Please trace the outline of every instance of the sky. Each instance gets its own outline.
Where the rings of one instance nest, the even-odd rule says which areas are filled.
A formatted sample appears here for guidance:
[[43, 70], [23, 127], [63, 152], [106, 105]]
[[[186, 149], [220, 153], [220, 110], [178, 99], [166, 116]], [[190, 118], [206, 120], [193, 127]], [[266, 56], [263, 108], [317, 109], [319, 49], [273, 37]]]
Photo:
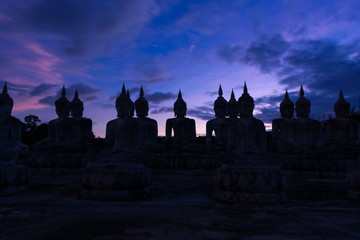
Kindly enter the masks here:
[[187, 117], [195, 119], [197, 135], [204, 135], [206, 121], [214, 118], [213, 106], [220, 83], [224, 92], [224, 97], [229, 101], [232, 88], [237, 99], [241, 96], [245, 80], [249, 93], [255, 100], [254, 116], [264, 122], [267, 128], [271, 128], [271, 120], [280, 118], [279, 105], [287, 88], [292, 102], [298, 100], [300, 85], [304, 85], [305, 95], [311, 102], [311, 118], [321, 120], [333, 113], [333, 104], [337, 101], [341, 87], [348, 102], [358, 111], [360, 101], [360, 1], [356, 0], [258, 0], [201, 1], [161, 0], [106, 0], [0, 0], [0, 88], [7, 81], [10, 96], [14, 99], [13, 115], [23, 121], [25, 116], [30, 114], [37, 115], [43, 123], [56, 118], [54, 101], [60, 97], [61, 88], [65, 84], [68, 99], [72, 101], [76, 88], [85, 107], [84, 116], [93, 119], [93, 130], [96, 136], [104, 137], [107, 122], [116, 118], [115, 100], [124, 82], [134, 102], [139, 96], [140, 85], [144, 87], [145, 97], [149, 102], [149, 117], [158, 121], [159, 135], [165, 135], [165, 119], [174, 117], [173, 106], [180, 88], [188, 109]]

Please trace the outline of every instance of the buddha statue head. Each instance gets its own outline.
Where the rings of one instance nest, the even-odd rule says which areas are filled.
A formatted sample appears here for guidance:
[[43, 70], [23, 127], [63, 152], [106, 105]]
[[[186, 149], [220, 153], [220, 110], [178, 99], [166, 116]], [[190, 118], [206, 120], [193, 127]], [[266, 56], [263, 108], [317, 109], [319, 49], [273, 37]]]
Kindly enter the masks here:
[[130, 102], [131, 106], [131, 114], [130, 112], [131, 116], [134, 116], [135, 109], [135, 105], [133, 101], [132, 101], [130, 97], [130, 92], [128, 88], [127, 92], [127, 96]]
[[310, 112], [310, 108], [311, 104], [309, 100], [304, 97], [304, 92], [302, 84], [301, 85], [300, 92], [300, 96], [298, 100], [296, 101], [295, 106], [296, 107], [295, 110], [298, 118], [303, 119], [305, 119], [309, 117]]
[[116, 104], [117, 116], [120, 117], [130, 117], [132, 112], [132, 102], [127, 94], [125, 89], [125, 85], [123, 83], [122, 91], [118, 98], [116, 100]]
[[231, 118], [237, 118], [237, 117], [239, 114], [239, 106], [237, 101], [236, 100], [233, 90], [232, 89], [231, 97], [228, 103], [228, 110], [227, 115]]
[[223, 93], [221, 86], [221, 85], [219, 86], [218, 95], [219, 95], [217, 99], [215, 100], [214, 105], [215, 116], [218, 117], [225, 117], [227, 112], [227, 101], [222, 97]]
[[148, 105], [148, 101], [145, 99], [144, 94], [143, 88], [141, 85], [140, 92], [140, 96], [135, 102], [136, 115], [139, 117], [144, 117], [148, 116], [149, 107]]
[[286, 91], [285, 96], [283, 100], [280, 104], [280, 111], [282, 118], [287, 119], [291, 119], [293, 117], [294, 109], [294, 104], [290, 99], [287, 90]]
[[13, 106], [13, 99], [8, 95], [7, 88], [7, 83], [5, 82], [2, 93], [0, 95], [0, 119], [3, 119], [8, 117], [12, 114], [11, 113]]
[[345, 118], [349, 116], [350, 114], [350, 103], [345, 100], [341, 88], [338, 101], [334, 104], [334, 111], [337, 119], [338, 118]]
[[253, 116], [254, 105], [254, 101], [253, 99], [248, 93], [247, 87], [245, 82], [242, 96], [238, 99], [239, 110], [239, 114], [241, 118], [249, 118]]
[[82, 101], [79, 98], [78, 91], [76, 90], [74, 97], [70, 104], [71, 108], [71, 116], [76, 117], [82, 117], [83, 115], [84, 106]]
[[64, 85], [61, 93], [61, 97], [57, 100], [55, 102], [56, 112], [59, 118], [66, 117], [68, 117], [70, 112], [71, 107], [70, 103], [66, 97], [66, 91]]
[[185, 101], [183, 100], [181, 90], [179, 90], [178, 97], [174, 104], [174, 111], [175, 117], [179, 117], [181, 118], [186, 116], [187, 106]]

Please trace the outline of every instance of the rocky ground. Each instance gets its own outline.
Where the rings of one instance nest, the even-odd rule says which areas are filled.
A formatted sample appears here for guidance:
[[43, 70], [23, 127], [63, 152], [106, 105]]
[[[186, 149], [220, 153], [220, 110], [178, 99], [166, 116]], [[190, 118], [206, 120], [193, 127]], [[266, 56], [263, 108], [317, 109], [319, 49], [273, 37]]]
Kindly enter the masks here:
[[290, 201], [284, 204], [266, 205], [226, 204], [215, 200], [211, 197], [212, 191], [212, 174], [197, 174], [192, 171], [173, 171], [168, 173], [154, 174], [152, 186], [151, 196], [148, 200], [139, 202], [107, 202], [79, 200], [80, 176], [76, 175], [50, 177], [52, 176], [33, 176], [31, 181], [30, 192], [21, 195], [0, 197], [0, 239], [67, 239], [161, 239], [262, 239], [360, 239], [360, 203], [350, 202], [344, 198], [330, 201]]

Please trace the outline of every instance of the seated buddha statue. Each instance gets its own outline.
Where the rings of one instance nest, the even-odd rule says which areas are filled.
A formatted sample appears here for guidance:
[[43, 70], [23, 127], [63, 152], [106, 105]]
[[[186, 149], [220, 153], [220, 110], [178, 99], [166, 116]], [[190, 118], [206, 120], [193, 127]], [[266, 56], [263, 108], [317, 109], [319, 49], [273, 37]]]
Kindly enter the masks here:
[[135, 102], [135, 106], [137, 118], [139, 126], [139, 142], [140, 146], [142, 146], [152, 144], [156, 142], [158, 134], [158, 131], [157, 122], [153, 119], [147, 117], [148, 115], [149, 107], [148, 102], [144, 96], [144, 93], [143, 88], [141, 85], [140, 92], [140, 96]]
[[355, 120], [349, 119], [350, 113], [350, 104], [344, 98], [342, 90], [340, 90], [339, 98], [334, 105], [334, 110], [336, 117], [332, 119], [327, 120], [325, 123], [326, 132], [325, 135], [325, 145], [342, 146], [342, 147], [349, 146], [354, 146], [360, 147], [360, 141], [359, 137], [360, 133], [360, 124]]
[[235, 134], [229, 139], [232, 146], [236, 146], [235, 152], [240, 155], [244, 154], [248, 155], [260, 153], [265, 151], [266, 145], [266, 133], [264, 123], [260, 120], [253, 117], [254, 104], [254, 100], [249, 94], [247, 89], [246, 82], [245, 82], [242, 96], [238, 100], [239, 109], [240, 117], [237, 121], [236, 127], [233, 131]]
[[295, 139], [294, 133], [294, 129], [292, 126], [293, 122], [292, 119], [294, 111], [294, 103], [290, 99], [287, 90], [286, 91], [285, 96], [283, 100], [280, 104], [281, 119], [274, 119], [272, 122], [272, 140], [275, 145], [278, 152], [293, 152], [293, 148]]
[[50, 142], [51, 148], [57, 152], [79, 152], [79, 144], [81, 141], [81, 136], [82, 136], [80, 127], [77, 121], [73, 118], [69, 118], [71, 105], [66, 96], [66, 91], [64, 85], [63, 87], [61, 97], [55, 101], [56, 112], [58, 116], [58, 118], [50, 121], [48, 128], [48, 138], [41, 145], [46, 148], [45, 142]]
[[[182, 97], [181, 91], [178, 92], [178, 98], [174, 104], [174, 108], [175, 118], [167, 119], [166, 124], [166, 140], [171, 141], [175, 144], [180, 145], [193, 144], [196, 138], [195, 123], [193, 119], [186, 118], [187, 105], [186, 104]], [[172, 130], [174, 134], [172, 138]]]
[[92, 120], [88, 118], [83, 117], [84, 104], [83, 103], [79, 98], [78, 91], [76, 90], [74, 97], [70, 104], [71, 110], [71, 115], [74, 120], [76, 120], [80, 128], [81, 132], [81, 137], [80, 142], [85, 143], [87, 143], [94, 138], [94, 135], [92, 131]]
[[[219, 147], [221, 147], [225, 148], [222, 150], [226, 150], [227, 143], [228, 137], [228, 119], [225, 117], [227, 113], [227, 101], [222, 97], [223, 93], [222, 89], [220, 84], [220, 86], [218, 92], [219, 97], [215, 100], [214, 105], [215, 118], [211, 120], [209, 120], [206, 124], [206, 140], [207, 150], [208, 152], [211, 148], [212, 149], [220, 150]], [[215, 146], [212, 146], [212, 133], [215, 132]]]
[[139, 132], [138, 121], [131, 116], [132, 110], [133, 105], [131, 100], [127, 94], [125, 89], [125, 85], [123, 83], [122, 91], [120, 95], [116, 100], [116, 106], [117, 114], [118, 118], [115, 119], [108, 122], [106, 128], [106, 134], [105, 139], [110, 143], [111, 147], [113, 153], [121, 152], [125, 152], [136, 151], [139, 147]]
[[304, 93], [303, 87], [301, 84], [300, 95], [299, 99], [295, 102], [295, 108], [297, 119], [292, 119], [292, 127], [295, 139], [294, 140], [294, 148], [295, 152], [312, 150], [321, 144], [321, 125], [319, 121], [309, 118], [311, 102], [305, 98]]
[[11, 115], [13, 104], [13, 100], [8, 94], [7, 89], [7, 85], [6, 81], [2, 92], [0, 95], [0, 144], [1, 142], [0, 149], [0, 167], [5, 167], [15, 165], [15, 160], [17, 156], [17, 149], [20, 145], [21, 129], [21, 121]]

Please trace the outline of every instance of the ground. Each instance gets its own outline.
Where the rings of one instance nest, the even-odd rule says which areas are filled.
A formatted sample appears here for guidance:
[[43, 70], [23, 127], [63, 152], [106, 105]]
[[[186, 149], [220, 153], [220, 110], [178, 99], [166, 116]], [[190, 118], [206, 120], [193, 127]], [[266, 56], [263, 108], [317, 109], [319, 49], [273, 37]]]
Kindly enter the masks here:
[[0, 198], [0, 239], [18, 240], [29, 239], [59, 239], [63, 240], [78, 239], [134, 239], [138, 240], [147, 239], [189, 239], [289, 239], [360, 239], [360, 203], [348, 201], [344, 198], [330, 201], [298, 201], [292, 200], [284, 204], [266, 205], [228, 204], [216, 201], [211, 197], [212, 189], [212, 175], [190, 171], [173, 171], [153, 175], [153, 179], [151, 195], [148, 200], [135, 202], [114, 202], [79, 200], [78, 196], [80, 187], [80, 175], [62, 176], [33, 176], [31, 182], [30, 189], [28, 193]]

